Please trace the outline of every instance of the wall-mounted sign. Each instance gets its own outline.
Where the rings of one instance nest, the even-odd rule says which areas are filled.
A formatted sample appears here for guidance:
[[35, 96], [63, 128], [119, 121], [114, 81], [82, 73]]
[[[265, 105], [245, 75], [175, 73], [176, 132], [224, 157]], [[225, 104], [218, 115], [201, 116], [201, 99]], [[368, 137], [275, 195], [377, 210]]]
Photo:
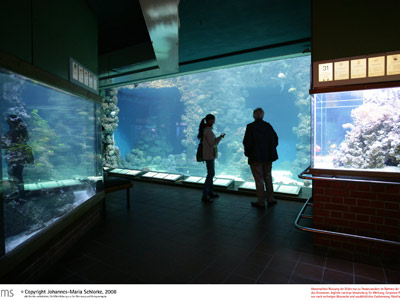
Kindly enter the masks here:
[[328, 81], [332, 81], [333, 79], [333, 64], [331, 63], [328, 63], [324, 64], [320, 64], [319, 67], [319, 81], [321, 82]]
[[400, 54], [395, 54], [397, 55], [388, 55], [387, 58], [387, 75], [399, 75], [400, 73]]
[[361, 59], [351, 60], [351, 79], [361, 78], [365, 78], [366, 77], [366, 73], [367, 67], [366, 58]]
[[342, 58], [313, 62], [312, 75], [312, 81], [313, 88], [340, 86], [359, 84], [385, 82], [391, 82], [398, 81], [400, 85], [400, 51], [394, 52], [380, 53], [354, 57]]
[[79, 68], [77, 63], [75, 62], [73, 62], [72, 65], [72, 76], [74, 80], [78, 81], [79, 79]]
[[379, 56], [375, 57], [369, 57], [368, 60], [368, 77], [372, 77], [383, 76], [385, 75], [385, 56]]
[[78, 81], [83, 84], [84, 76], [84, 70], [82, 66], [79, 66], [79, 77]]
[[349, 61], [347, 60], [347, 61], [334, 62], [334, 79], [337, 80], [348, 80], [349, 78]]
[[69, 76], [70, 82], [80, 86], [88, 90], [97, 94], [98, 94], [98, 79], [96, 75], [78, 62], [72, 58], [70, 58], [70, 71]]

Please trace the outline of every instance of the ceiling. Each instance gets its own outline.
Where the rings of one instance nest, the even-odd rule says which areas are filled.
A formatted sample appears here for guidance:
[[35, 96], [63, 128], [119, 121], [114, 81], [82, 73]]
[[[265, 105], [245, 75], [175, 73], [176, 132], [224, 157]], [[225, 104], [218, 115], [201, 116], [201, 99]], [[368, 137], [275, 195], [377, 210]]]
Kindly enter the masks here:
[[[90, 7], [98, 19], [99, 29], [99, 72], [102, 86], [113, 86], [190, 72], [282, 56], [300, 54], [311, 47], [311, 0], [180, 0], [91, 0], [87, 0]], [[164, 5], [167, 1], [172, 5], [179, 6], [175, 16], [170, 16], [168, 21], [157, 19], [158, 23], [176, 26], [176, 36], [167, 36], [164, 40], [170, 40], [172, 46], [176, 44], [177, 50], [169, 52], [170, 60], [176, 64], [176, 69], [170, 68], [162, 72], [157, 51], [157, 40], [161, 36], [155, 36], [150, 26], [154, 20], [149, 20], [148, 8], [158, 8], [160, 12], [166, 9]]]

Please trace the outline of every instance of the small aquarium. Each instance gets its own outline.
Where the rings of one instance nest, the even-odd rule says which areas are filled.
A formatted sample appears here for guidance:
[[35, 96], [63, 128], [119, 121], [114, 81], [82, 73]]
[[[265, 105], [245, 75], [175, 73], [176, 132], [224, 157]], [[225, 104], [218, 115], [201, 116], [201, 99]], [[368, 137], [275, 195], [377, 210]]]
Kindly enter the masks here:
[[312, 148], [312, 167], [318, 169], [335, 169], [390, 172], [400, 172], [400, 87], [339, 92], [316, 94], [312, 96], [313, 139]]
[[276, 183], [299, 185], [305, 184], [296, 176], [310, 164], [310, 97], [308, 92], [310, 75], [310, 56], [301, 56], [203, 72], [147, 82], [143, 82], [101, 91], [104, 99], [102, 121], [105, 165], [109, 167], [157, 171], [185, 175], [206, 176], [206, 166], [196, 161], [197, 137], [200, 122], [208, 113], [217, 116], [213, 131], [217, 136], [222, 133], [227, 134], [218, 147], [219, 156], [216, 162], [216, 177], [247, 181], [254, 181], [242, 145], [247, 124], [254, 121], [252, 115], [255, 108], [262, 107], [266, 113], [264, 119], [273, 126], [279, 137], [278, 155], [279, 159], [273, 163], [273, 178]]
[[101, 128], [99, 114], [101, 105], [94, 102], [50, 87], [10, 72], [0, 69], [0, 118], [1, 158], [0, 162], [1, 196], [4, 210], [0, 217], [5, 229], [0, 235], [5, 241], [5, 252], [9, 251], [62, 217], [93, 196], [102, 177], [101, 158]]

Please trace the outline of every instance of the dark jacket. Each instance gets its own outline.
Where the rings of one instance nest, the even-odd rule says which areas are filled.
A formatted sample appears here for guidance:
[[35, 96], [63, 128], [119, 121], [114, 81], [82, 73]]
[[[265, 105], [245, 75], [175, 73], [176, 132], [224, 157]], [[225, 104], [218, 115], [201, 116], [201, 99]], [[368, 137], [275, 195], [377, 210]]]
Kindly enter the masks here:
[[276, 149], [278, 145], [278, 137], [274, 129], [269, 123], [262, 120], [257, 120], [252, 123], [248, 124], [246, 130], [243, 142], [245, 154], [248, 158], [248, 163], [250, 164], [254, 162], [270, 162], [274, 161], [278, 159], [278, 155]]

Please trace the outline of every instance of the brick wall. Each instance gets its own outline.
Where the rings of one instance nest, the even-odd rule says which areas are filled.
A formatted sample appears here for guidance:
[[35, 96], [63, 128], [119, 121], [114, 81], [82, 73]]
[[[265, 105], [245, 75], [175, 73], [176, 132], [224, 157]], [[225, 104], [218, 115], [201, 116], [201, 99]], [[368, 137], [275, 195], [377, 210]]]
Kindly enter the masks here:
[[[341, 181], [333, 181], [313, 180], [313, 200], [314, 204], [313, 213], [313, 226], [316, 228], [384, 239], [398, 241], [400, 242], [400, 185], [376, 184], [361, 183]], [[377, 255], [391, 255], [400, 251], [400, 247], [346, 238], [341, 238], [318, 234], [314, 234], [314, 243], [326, 246], [339, 248]]]

